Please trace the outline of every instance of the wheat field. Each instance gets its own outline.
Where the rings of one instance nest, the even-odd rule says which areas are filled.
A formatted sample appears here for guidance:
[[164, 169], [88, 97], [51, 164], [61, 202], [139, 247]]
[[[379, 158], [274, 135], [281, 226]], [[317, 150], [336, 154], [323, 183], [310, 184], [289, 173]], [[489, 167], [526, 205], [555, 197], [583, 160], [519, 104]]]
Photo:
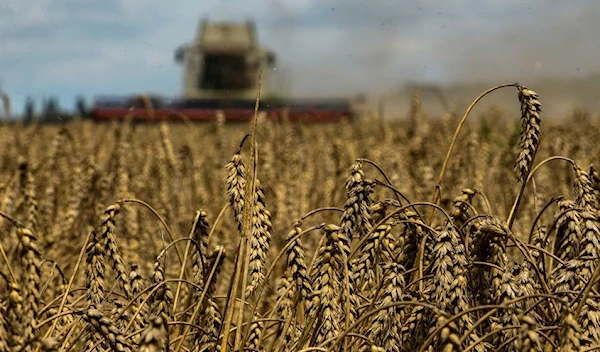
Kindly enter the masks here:
[[408, 119], [396, 122], [379, 121], [375, 115], [333, 124], [306, 125], [265, 120], [260, 113], [250, 125], [228, 125], [221, 119], [209, 124], [174, 123], [149, 124], [74, 122], [59, 126], [32, 124], [0, 125], [0, 351], [426, 351], [600, 351], [600, 231], [599, 208], [600, 174], [593, 168], [600, 152], [600, 123], [581, 110], [560, 121], [545, 121], [537, 93], [513, 83], [515, 107], [520, 107], [521, 116], [508, 116], [492, 109], [476, 117], [452, 110], [440, 117], [427, 116], [415, 94]]

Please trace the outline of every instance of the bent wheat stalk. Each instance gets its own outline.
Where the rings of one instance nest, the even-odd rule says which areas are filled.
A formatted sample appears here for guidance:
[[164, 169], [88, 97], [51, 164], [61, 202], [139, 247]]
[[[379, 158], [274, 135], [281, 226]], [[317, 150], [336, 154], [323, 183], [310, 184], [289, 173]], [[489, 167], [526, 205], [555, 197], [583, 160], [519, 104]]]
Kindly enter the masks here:
[[[448, 163], [459, 134], [465, 122], [471, 111], [474, 107], [483, 97], [492, 92], [499, 89], [507, 87], [514, 87], [520, 85], [517, 83], [505, 83], [491, 88], [480, 94], [471, 104], [467, 109], [464, 114], [459, 123], [456, 129], [442, 165], [440, 173], [438, 177], [436, 188], [433, 195], [432, 199], [432, 203], [437, 205], [440, 199], [440, 194], [443, 180]], [[433, 218], [434, 210], [432, 209], [429, 216], [428, 223], [430, 224]]]

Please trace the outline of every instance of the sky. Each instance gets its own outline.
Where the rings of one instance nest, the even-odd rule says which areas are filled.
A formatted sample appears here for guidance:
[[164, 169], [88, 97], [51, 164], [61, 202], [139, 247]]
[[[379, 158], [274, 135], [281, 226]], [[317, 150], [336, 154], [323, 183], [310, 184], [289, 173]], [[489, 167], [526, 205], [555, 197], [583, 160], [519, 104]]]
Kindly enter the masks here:
[[173, 60], [176, 47], [193, 40], [200, 19], [219, 20], [255, 20], [261, 43], [277, 53], [277, 76], [287, 84], [289, 94], [297, 96], [342, 96], [359, 93], [377, 93], [414, 81], [431, 83], [524, 81], [544, 77], [575, 77], [596, 74], [600, 68], [600, 1], [526, 0], [456, 0], [452, 1], [382, 0], [236, 0], [168, 1], [156, 0], [0, 0], [0, 88], [11, 96], [15, 112], [20, 112], [26, 98], [58, 97], [62, 107], [72, 109], [76, 96], [82, 95], [89, 100], [95, 95], [123, 95], [145, 92], [174, 96], [181, 94], [183, 69]]

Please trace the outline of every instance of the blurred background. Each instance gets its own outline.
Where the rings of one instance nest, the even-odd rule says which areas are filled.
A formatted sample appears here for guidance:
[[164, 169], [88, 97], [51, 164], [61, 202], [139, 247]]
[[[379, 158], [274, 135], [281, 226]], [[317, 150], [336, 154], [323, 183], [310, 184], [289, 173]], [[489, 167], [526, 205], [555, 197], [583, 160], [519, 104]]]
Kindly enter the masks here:
[[[515, 81], [535, 89], [541, 96], [547, 116], [560, 117], [576, 107], [599, 112], [600, 64], [600, 2], [592, 0], [569, 2], [556, 0], [456, 1], [343, 0], [321, 1], [314, 0], [186, 1], [132, 0], [83, 1], [61, 0], [0, 0], [0, 89], [10, 95], [14, 114], [20, 114], [28, 98], [40, 102], [54, 96], [61, 107], [72, 109], [78, 96], [88, 101], [98, 94], [123, 95], [145, 92], [175, 97], [182, 93], [183, 68], [175, 62], [174, 53], [177, 47], [194, 39], [200, 21], [254, 21], [260, 42], [277, 54], [277, 64], [272, 75], [274, 87], [283, 95], [298, 97], [342, 97], [363, 94], [374, 99], [385, 99], [385, 118], [404, 118], [415, 85], [440, 88], [451, 107], [467, 105], [480, 91], [494, 84]], [[441, 108], [438, 98], [430, 94], [422, 94], [423, 105], [431, 109]], [[485, 103], [501, 106], [515, 95], [500, 93]]]

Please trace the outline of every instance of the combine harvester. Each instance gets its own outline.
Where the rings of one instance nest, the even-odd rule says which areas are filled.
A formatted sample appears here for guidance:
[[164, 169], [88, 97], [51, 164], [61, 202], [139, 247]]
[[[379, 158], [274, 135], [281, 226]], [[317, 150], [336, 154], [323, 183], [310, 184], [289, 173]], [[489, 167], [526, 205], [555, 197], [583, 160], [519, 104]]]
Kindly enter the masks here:
[[230, 23], [226, 22], [212, 23], [202, 20], [195, 41], [189, 45], [180, 47], [175, 54], [175, 60], [184, 65], [184, 94], [182, 98], [168, 99], [155, 96], [101, 97], [95, 99], [90, 116], [97, 121], [110, 121], [129, 118], [135, 121], [176, 120], [188, 119], [192, 121], [211, 121], [222, 115], [229, 121], [244, 121], [253, 118], [259, 73], [262, 72], [260, 109], [269, 119], [286, 119], [290, 121], [321, 122], [333, 122], [344, 118], [351, 119], [355, 116], [358, 108], [364, 102], [360, 99], [294, 99], [275, 97], [269, 89], [270, 76], [275, 66], [275, 54], [259, 46], [254, 22], [238, 23]]

